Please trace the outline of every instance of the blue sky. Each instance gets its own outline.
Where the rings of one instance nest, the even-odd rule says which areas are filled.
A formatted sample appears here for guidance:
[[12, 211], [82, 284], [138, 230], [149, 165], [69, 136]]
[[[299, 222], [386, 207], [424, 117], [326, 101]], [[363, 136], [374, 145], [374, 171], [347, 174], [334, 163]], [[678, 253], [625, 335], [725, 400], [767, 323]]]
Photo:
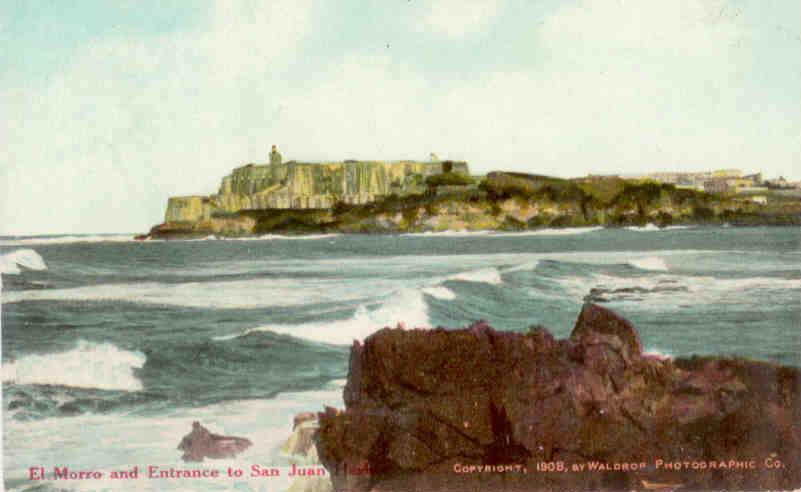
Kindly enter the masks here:
[[12, 0], [0, 3], [0, 206], [0, 234], [143, 231], [161, 220], [168, 195], [213, 193], [223, 175], [238, 164], [263, 161], [272, 143], [278, 144], [286, 158], [313, 160], [355, 158], [425, 158], [430, 153], [469, 161], [475, 172], [503, 169], [568, 176], [734, 167], [800, 179], [801, 173], [801, 4], [795, 0], [774, 1], [706, 0], [380, 0], [279, 0], [271, 2], [135, 0], [65, 2]]

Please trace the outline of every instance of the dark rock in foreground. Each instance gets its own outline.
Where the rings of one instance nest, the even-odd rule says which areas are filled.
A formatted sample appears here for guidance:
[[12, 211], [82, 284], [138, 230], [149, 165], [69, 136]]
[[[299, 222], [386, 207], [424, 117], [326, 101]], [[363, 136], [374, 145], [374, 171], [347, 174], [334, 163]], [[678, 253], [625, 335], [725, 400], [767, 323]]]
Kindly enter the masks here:
[[209, 431], [198, 422], [193, 422], [192, 427], [192, 431], [184, 437], [178, 447], [178, 449], [184, 451], [182, 458], [185, 461], [202, 461], [206, 457], [214, 459], [230, 458], [235, 456], [243, 451], [252, 445], [251, 441], [245, 438], [230, 436], [223, 436], [214, 434]]
[[497, 331], [482, 322], [460, 331], [383, 329], [352, 348], [344, 412], [329, 408], [320, 415], [320, 429], [316, 436], [319, 457], [331, 474], [335, 490], [376, 491], [678, 490], [787, 490], [801, 487], [801, 378], [800, 370], [752, 360], [710, 357], [670, 360], [644, 354], [637, 332], [628, 321], [599, 306], [586, 304], [569, 339], [557, 340], [543, 328], [525, 334]]

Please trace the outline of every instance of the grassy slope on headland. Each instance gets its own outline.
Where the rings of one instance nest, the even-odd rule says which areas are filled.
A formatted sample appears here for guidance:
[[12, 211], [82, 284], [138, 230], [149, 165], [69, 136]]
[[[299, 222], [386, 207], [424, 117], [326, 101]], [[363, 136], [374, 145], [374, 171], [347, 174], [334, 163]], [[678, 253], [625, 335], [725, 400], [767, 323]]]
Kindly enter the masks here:
[[594, 226], [640, 226], [651, 223], [661, 227], [682, 224], [779, 225], [801, 225], [801, 202], [800, 198], [771, 194], [766, 205], [754, 203], [747, 196], [710, 194], [654, 182], [637, 182], [614, 177], [567, 179], [518, 173], [492, 172], [477, 182], [463, 175], [439, 175], [427, 179], [428, 193], [400, 197], [392, 195], [366, 205], [338, 204], [331, 209], [283, 209], [245, 210], [228, 214], [218, 214], [203, 222], [163, 224], [152, 229], [151, 237], [179, 237], [211, 234], [236, 236], [267, 233], [298, 234], [328, 232], [369, 233], [418, 232], [453, 230], [525, 230], [543, 228]]

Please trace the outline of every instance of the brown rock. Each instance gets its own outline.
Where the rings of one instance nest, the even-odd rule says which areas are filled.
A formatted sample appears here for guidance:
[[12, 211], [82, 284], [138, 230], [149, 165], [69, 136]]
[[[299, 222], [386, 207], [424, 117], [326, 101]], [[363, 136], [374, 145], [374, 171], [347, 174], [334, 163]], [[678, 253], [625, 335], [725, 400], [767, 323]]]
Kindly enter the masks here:
[[313, 421], [317, 421], [317, 414], [313, 412], [303, 412], [296, 414], [293, 420], [293, 430], [297, 429], [297, 427], [305, 422]]
[[[584, 306], [569, 340], [556, 340], [541, 326], [525, 334], [497, 331], [484, 322], [459, 330], [383, 329], [352, 348], [344, 411], [329, 408], [319, 415], [320, 428], [315, 438], [321, 461], [331, 474], [335, 490], [359, 491], [653, 490], [675, 486], [688, 490], [756, 490], [801, 488], [801, 370], [762, 362], [711, 357], [669, 360], [643, 356], [639, 336], [630, 322], [597, 305]], [[756, 462], [755, 469], [670, 469], [655, 466], [657, 461], [706, 463], [731, 459]], [[591, 463], [647, 463], [644, 468], [575, 473], [569, 465]], [[542, 465], [562, 461], [569, 469], [565, 472], [541, 471]], [[457, 472], [469, 467], [502, 466], [506, 471]], [[764, 467], [764, 458], [771, 456], [786, 465], [778, 469]], [[351, 472], [368, 468], [369, 474]]]
[[316, 461], [317, 455], [313, 439], [314, 435], [318, 428], [317, 414], [312, 412], [301, 412], [294, 417], [293, 422], [293, 431], [289, 438], [282, 444], [282, 451], [290, 455], [297, 456]]
[[198, 422], [193, 422], [192, 427], [192, 431], [183, 438], [177, 449], [184, 451], [182, 458], [185, 461], [202, 461], [206, 457], [214, 459], [232, 458], [243, 451], [252, 445], [251, 441], [245, 438], [230, 436], [225, 436], [214, 434], [209, 431]]

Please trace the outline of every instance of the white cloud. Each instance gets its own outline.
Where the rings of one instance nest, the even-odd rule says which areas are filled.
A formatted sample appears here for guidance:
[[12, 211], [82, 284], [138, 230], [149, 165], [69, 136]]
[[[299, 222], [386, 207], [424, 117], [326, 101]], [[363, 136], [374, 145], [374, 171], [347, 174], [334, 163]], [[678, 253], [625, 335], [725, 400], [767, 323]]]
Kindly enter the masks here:
[[567, 2], [546, 20], [540, 31], [542, 43], [555, 50], [562, 50], [567, 45], [600, 51], [607, 50], [630, 50], [637, 56], [647, 53], [653, 54], [708, 55], [720, 54], [720, 50], [740, 41], [746, 33], [740, 17], [740, 10], [729, 0], [579, 0]]
[[301, 159], [339, 159], [348, 158], [375, 159], [426, 158], [438, 136], [431, 132], [433, 114], [426, 101], [430, 99], [430, 81], [402, 63], [396, 63], [384, 55], [359, 54], [346, 57], [324, 74], [322, 82], [310, 90], [296, 91], [283, 100], [284, 110], [276, 122], [277, 138], [286, 150], [285, 157]]
[[424, 5], [422, 15], [425, 26], [436, 33], [453, 38], [458, 38], [481, 30], [491, 25], [501, 13], [506, 3], [504, 0], [436, 0]]
[[257, 3], [234, 3], [221, 0], [214, 4], [205, 27], [154, 37], [108, 39], [86, 46], [64, 69], [42, 84], [0, 90], [0, 103], [5, 113], [0, 128], [6, 144], [0, 147], [0, 161], [3, 165], [0, 201], [0, 233], [36, 233], [57, 231], [92, 232], [144, 229], [160, 219], [167, 194], [212, 192], [224, 172], [246, 159], [257, 143], [265, 154], [267, 144], [253, 136], [269, 124], [269, 116], [257, 111], [265, 90], [249, 90], [255, 80], [270, 80], [272, 64], [287, 58], [308, 32], [310, 1], [282, 0], [257, 9]]
[[[46, 85], [1, 90], [0, 136], [8, 143], [0, 146], [0, 232], [96, 232], [144, 229], [161, 219], [167, 195], [213, 192], [222, 175], [244, 162], [263, 160], [270, 144], [278, 143], [287, 159], [424, 158], [432, 151], [444, 158], [467, 159], [475, 171], [504, 169], [564, 175], [604, 172], [738, 167], [794, 176], [798, 167], [799, 119], [788, 117], [786, 108], [765, 106], [741, 82], [753, 66], [752, 32], [725, 0], [581, 0], [565, 3], [522, 41], [530, 43], [533, 62], [508, 65], [495, 72], [474, 71], [470, 80], [423, 72], [413, 61], [361, 51], [327, 61], [309, 73], [295, 74], [298, 51], [312, 28], [309, 3], [285, 0], [262, 10], [220, 2], [204, 28], [141, 40], [109, 40], [87, 47], [64, 71], [50, 78]], [[489, 27], [503, 6], [500, 2], [482, 4], [471, 10], [460, 1], [451, 14], [440, 2], [427, 13], [442, 16], [437, 33], [460, 37]]]
[[300, 0], [267, 2], [252, 0], [239, 1], [241, 2], [217, 1], [210, 15], [213, 23], [208, 35], [202, 41], [205, 50], [213, 59], [215, 73], [227, 77], [243, 76], [250, 73], [268, 71], [270, 61], [293, 47], [309, 32], [309, 16], [312, 4], [311, 0]]

